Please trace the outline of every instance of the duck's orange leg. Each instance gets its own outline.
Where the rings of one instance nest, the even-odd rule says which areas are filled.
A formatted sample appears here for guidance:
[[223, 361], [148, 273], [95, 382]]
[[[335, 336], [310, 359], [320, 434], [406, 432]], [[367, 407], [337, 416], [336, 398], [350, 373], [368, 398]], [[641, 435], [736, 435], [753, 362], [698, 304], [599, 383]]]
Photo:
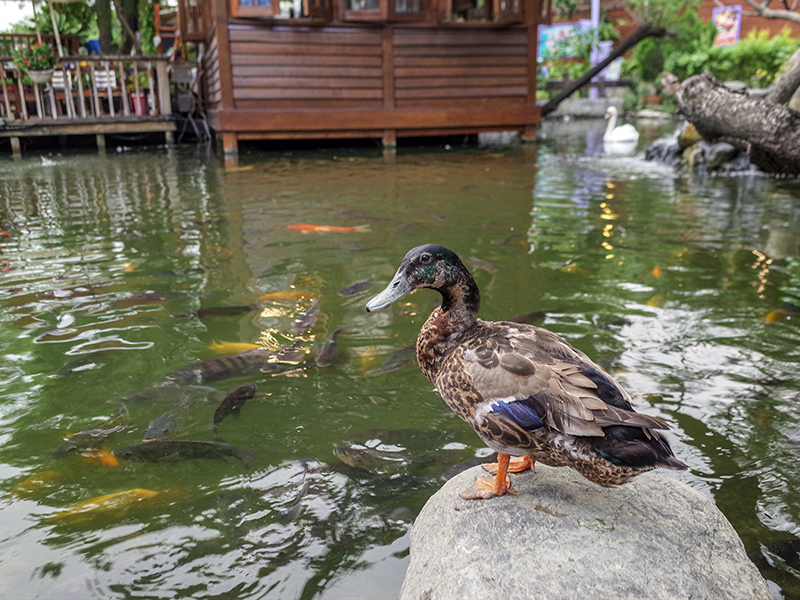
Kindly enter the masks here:
[[510, 456], [507, 454], [498, 453], [498, 460], [496, 474], [494, 478], [489, 477], [476, 479], [472, 486], [459, 495], [464, 499], [485, 499], [497, 496], [502, 496], [507, 492], [512, 494], [514, 493], [510, 488], [510, 479], [507, 474], [510, 460]]
[[[520, 457], [516, 457], [510, 458], [508, 469], [508, 473], [519, 473], [528, 469], [535, 470], [535, 460], [528, 456], [524, 456]], [[492, 474], [497, 474], [498, 463], [488, 463], [483, 465], [482, 464], [483, 469]]]

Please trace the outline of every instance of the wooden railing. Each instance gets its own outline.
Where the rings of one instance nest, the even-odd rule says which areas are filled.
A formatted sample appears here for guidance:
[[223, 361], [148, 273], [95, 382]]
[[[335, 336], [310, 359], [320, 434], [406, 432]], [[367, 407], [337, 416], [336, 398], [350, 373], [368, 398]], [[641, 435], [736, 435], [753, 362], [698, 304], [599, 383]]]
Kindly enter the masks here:
[[9, 121], [50, 120], [133, 120], [166, 117], [172, 113], [169, 79], [166, 56], [71, 56], [60, 58], [49, 84], [34, 84], [27, 75], [16, 67], [9, 57], [0, 56], [0, 82], [2, 97], [0, 104], [0, 116]]
[[[11, 33], [5, 34], [0, 34], [0, 56], [11, 55], [13, 49], [23, 46], [28, 46], [39, 40], [37, 34]], [[69, 35], [61, 34], [60, 38], [63, 50], [67, 55], [77, 55], [81, 46], [79, 35]], [[56, 40], [54, 34], [41, 34], [42, 41], [47, 42], [56, 48]]]

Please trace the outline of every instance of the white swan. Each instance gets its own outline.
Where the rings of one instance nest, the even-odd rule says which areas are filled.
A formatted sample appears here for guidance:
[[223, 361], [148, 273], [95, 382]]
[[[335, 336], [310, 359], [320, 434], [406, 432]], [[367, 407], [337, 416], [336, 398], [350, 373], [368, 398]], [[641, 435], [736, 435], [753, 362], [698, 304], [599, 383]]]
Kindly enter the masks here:
[[615, 143], [624, 142], [636, 142], [640, 135], [633, 125], [627, 124], [616, 127], [618, 111], [615, 106], [609, 106], [605, 118], [610, 119], [602, 141]]

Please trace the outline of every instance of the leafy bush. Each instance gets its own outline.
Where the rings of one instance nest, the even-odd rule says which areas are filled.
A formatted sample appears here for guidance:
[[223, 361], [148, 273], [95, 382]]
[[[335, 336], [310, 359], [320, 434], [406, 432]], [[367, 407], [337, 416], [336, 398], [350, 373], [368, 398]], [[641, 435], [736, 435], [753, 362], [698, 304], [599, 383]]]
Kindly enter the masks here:
[[705, 48], [699, 48], [692, 52], [669, 55], [665, 61], [665, 69], [673, 73], [681, 80], [708, 70], [721, 81], [738, 80], [743, 81], [754, 87], [765, 87], [772, 83], [779, 73], [782, 66], [800, 45], [800, 39], [792, 38], [789, 30], [785, 29], [779, 35], [770, 37], [769, 31], [752, 32], [733, 46], [721, 47], [714, 47], [710, 44]]

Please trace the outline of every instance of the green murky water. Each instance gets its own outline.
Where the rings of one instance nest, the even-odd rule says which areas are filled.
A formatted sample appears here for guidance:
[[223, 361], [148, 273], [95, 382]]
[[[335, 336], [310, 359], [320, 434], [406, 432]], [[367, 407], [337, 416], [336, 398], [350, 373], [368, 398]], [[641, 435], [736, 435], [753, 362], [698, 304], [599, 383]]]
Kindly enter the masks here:
[[[415, 366], [393, 355], [411, 342], [437, 297], [417, 292], [389, 311], [366, 315], [362, 305], [390, 278], [408, 248], [431, 241], [451, 247], [471, 264], [483, 296], [482, 317], [494, 320], [528, 312], [611, 369], [638, 399], [640, 409], [671, 422], [673, 447], [692, 470], [676, 476], [714, 499], [742, 536], [748, 551], [779, 595], [800, 598], [800, 505], [797, 500], [800, 442], [800, 330], [790, 307], [800, 293], [800, 195], [796, 182], [748, 176], [681, 176], [640, 159], [597, 155], [602, 123], [547, 125], [537, 146], [496, 149], [458, 148], [401, 151], [393, 163], [373, 152], [346, 150], [244, 156], [241, 170], [225, 173], [217, 156], [193, 149], [27, 158], [0, 169], [0, 440], [0, 533], [0, 597], [121, 598], [395, 598], [405, 572], [410, 524], [447, 469], [484, 453], [475, 435], [447, 410]], [[108, 450], [140, 442], [149, 423], [178, 404], [174, 391], [151, 387], [185, 365], [218, 356], [221, 343], [285, 345], [294, 340], [307, 351], [299, 364], [218, 379], [194, 390], [181, 411], [180, 438], [212, 442], [212, 418], [220, 398], [238, 386], [255, 382], [258, 394], [218, 426], [219, 437], [239, 448], [256, 450], [253, 460], [191, 460], [169, 463], [114, 462], [106, 455], [52, 457], [68, 434], [101, 426], [123, 410], [124, 427], [101, 445]], [[321, 368], [314, 355], [331, 333], [343, 325], [338, 361]], [[294, 321], [316, 304], [320, 307], [311, 329], [292, 332]], [[366, 459], [341, 459], [334, 446], [368, 449]], [[299, 223], [346, 227], [353, 231], [305, 231], [288, 227]], [[93, 508], [77, 503], [129, 490], [137, 490]], [[191, 313], [225, 305], [248, 307], [235, 314]], [[370, 278], [365, 291], [341, 297], [342, 288]], [[660, 132], [644, 127], [643, 145]]]

